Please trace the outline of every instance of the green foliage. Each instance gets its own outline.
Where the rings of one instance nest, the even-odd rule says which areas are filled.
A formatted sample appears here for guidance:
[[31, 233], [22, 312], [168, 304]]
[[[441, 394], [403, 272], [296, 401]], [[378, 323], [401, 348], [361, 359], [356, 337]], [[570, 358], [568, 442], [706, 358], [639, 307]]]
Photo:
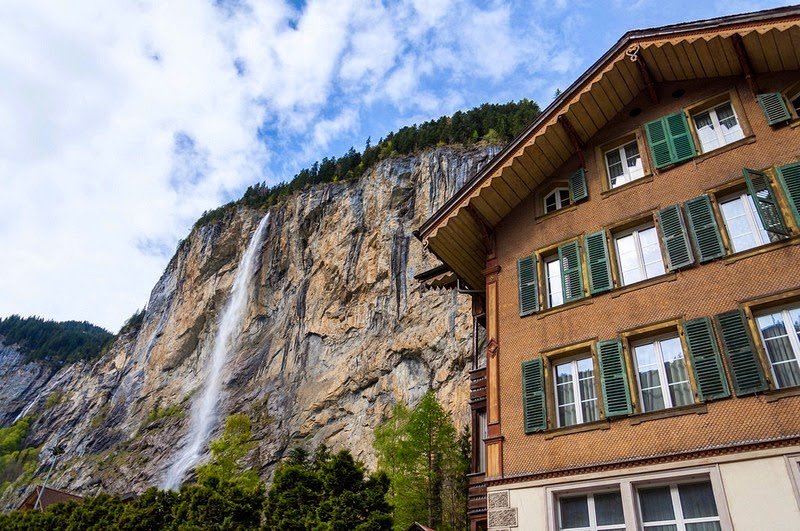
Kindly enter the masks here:
[[44, 406], [45, 409], [50, 409], [61, 403], [65, 396], [64, 392], [60, 390], [55, 390], [49, 395], [45, 401]]
[[385, 500], [389, 487], [389, 480], [385, 474], [379, 473], [366, 478], [363, 465], [355, 461], [350, 453], [344, 450], [332, 455], [325, 446], [320, 446], [311, 459], [304, 450], [293, 450], [287, 459], [279, 466], [265, 504], [265, 529], [287, 531], [312, 529], [323, 531], [376, 531], [392, 529], [391, 508]]
[[137, 331], [140, 329], [145, 317], [145, 309], [141, 309], [136, 311], [123, 325], [119, 331], [119, 335], [122, 335]]
[[363, 151], [359, 152], [352, 147], [340, 157], [326, 157], [297, 173], [291, 181], [271, 186], [261, 183], [248, 187], [241, 199], [230, 202], [213, 210], [204, 212], [195, 225], [199, 227], [220, 221], [240, 206], [261, 209], [269, 208], [292, 193], [311, 185], [349, 180], [359, 178], [376, 162], [394, 156], [407, 155], [427, 148], [455, 144], [473, 144], [481, 140], [494, 144], [507, 143], [520, 133], [540, 112], [538, 105], [529, 99], [503, 104], [484, 104], [467, 111], [459, 111], [450, 117], [446, 116], [417, 125], [407, 126], [389, 134], [373, 146], [369, 137]]
[[104, 329], [86, 322], [69, 321], [57, 322], [36, 317], [23, 318], [18, 315], [13, 315], [4, 319], [0, 319], [0, 334], [5, 345], [17, 345], [27, 361], [40, 360], [55, 362], [71, 362], [96, 358], [113, 342], [114, 336]]
[[396, 406], [391, 417], [375, 431], [374, 446], [378, 454], [379, 469], [387, 474], [392, 484], [390, 501], [394, 508], [395, 530], [405, 530], [415, 521], [425, 523], [430, 527], [443, 531], [465, 529], [468, 524], [466, 509], [467, 490], [466, 475], [468, 471], [468, 442], [465, 451], [464, 436], [458, 437], [450, 415], [440, 407], [433, 392], [429, 391], [411, 412], [403, 403]]
[[184, 412], [183, 408], [178, 404], [173, 405], [165, 408], [156, 407], [155, 409], [151, 410], [147, 417], [146, 422], [149, 424], [154, 422], [163, 418], [172, 417], [182, 416]]
[[260, 488], [260, 480], [258, 474], [252, 469], [247, 470], [242, 467], [242, 461], [253, 447], [250, 418], [242, 412], [228, 417], [222, 435], [210, 444], [211, 460], [197, 469], [197, 476], [202, 483], [210, 484], [213, 480], [219, 483], [232, 483], [247, 491], [253, 491]]
[[25, 447], [24, 443], [29, 431], [32, 420], [31, 417], [25, 417], [5, 428], [0, 428], [0, 490], [4, 489], [6, 484], [15, 481], [21, 476], [32, 473], [38, 462], [38, 449], [31, 447]]

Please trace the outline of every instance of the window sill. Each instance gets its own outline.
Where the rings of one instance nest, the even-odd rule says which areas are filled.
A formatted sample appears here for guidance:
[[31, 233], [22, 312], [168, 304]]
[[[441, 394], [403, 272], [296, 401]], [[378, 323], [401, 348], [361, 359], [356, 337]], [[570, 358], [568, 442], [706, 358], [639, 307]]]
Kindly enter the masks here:
[[707, 405], [704, 403], [681, 407], [642, 413], [634, 415], [629, 418], [629, 422], [631, 426], [637, 425], [649, 421], [694, 414], [701, 415], [707, 413]]
[[648, 173], [642, 177], [633, 181], [624, 184], [618, 187], [613, 188], [605, 190], [601, 192], [601, 197], [605, 199], [618, 193], [646, 183], [649, 183], [653, 181], [653, 173]]
[[778, 401], [785, 398], [795, 397], [800, 396], [800, 387], [796, 386], [797, 387], [793, 387], [768, 391], [764, 395], [765, 401], [769, 403]]
[[667, 282], [671, 282], [676, 280], [677, 276], [675, 272], [671, 272], [663, 275], [628, 285], [616, 290], [612, 291], [611, 298], [616, 298], [624, 294], [655, 285]]
[[764, 253], [794, 245], [796, 245], [800, 242], [796, 236], [776, 242], [763, 245], [735, 253], [723, 258], [724, 265], [730, 265], [750, 257], [759, 255]]
[[700, 154], [693, 159], [696, 164], [699, 164], [716, 156], [744, 145], [753, 144], [756, 140], [755, 135], [751, 134], [743, 138], [715, 149], [706, 153]]
[[545, 310], [536, 314], [538, 319], [542, 319], [550, 315], [556, 314], [579, 306], [588, 305], [593, 303], [592, 299], [588, 297], [584, 297], [584, 298], [564, 304], [551, 308]]
[[593, 422], [553, 429], [545, 433], [545, 440], [550, 440], [557, 437], [569, 435], [571, 434], [610, 429], [610, 423], [607, 419]]
[[565, 213], [573, 211], [577, 209], [578, 204], [572, 204], [568, 206], [549, 213], [538, 216], [536, 220], [536, 224], [541, 223]]

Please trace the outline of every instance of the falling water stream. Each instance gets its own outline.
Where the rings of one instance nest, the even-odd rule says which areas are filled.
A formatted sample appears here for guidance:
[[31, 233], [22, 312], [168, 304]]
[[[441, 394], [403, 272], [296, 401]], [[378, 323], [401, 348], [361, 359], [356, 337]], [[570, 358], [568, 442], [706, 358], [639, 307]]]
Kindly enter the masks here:
[[202, 455], [209, 436], [217, 421], [217, 408], [222, 387], [222, 377], [228, 355], [235, 345], [235, 341], [240, 332], [250, 293], [250, 281], [255, 271], [259, 251], [268, 223], [269, 213], [261, 221], [253, 234], [237, 268], [235, 279], [215, 336], [207, 374], [201, 393], [193, 405], [190, 420], [190, 429], [186, 436], [186, 441], [168, 470], [163, 486], [169, 489], [175, 489], [179, 487], [186, 473], [196, 465]]

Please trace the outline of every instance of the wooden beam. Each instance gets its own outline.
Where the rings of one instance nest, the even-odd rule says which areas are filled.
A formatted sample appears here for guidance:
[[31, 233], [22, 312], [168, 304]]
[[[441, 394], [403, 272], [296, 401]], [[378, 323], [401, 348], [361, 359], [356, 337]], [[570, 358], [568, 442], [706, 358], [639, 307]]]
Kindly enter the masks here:
[[753, 95], [755, 96], [760, 93], [760, 92], [751, 64], [750, 60], [743, 43], [742, 37], [737, 33], [730, 36], [739, 64], [742, 69], [746, 81]]
[[651, 103], [658, 104], [659, 100], [652, 74], [644, 58], [640, 52], [641, 50], [639, 45], [636, 45], [626, 51], [626, 55], [634, 62], [645, 85], [646, 90]]
[[469, 203], [464, 209], [468, 212], [480, 229], [483, 242], [488, 253], [487, 261], [493, 259], [496, 255], [496, 246], [494, 230], [491, 225], [479, 211]]
[[582, 167], [585, 167], [585, 163], [583, 151], [585, 146], [573, 127], [566, 114], [558, 115], [558, 122], [565, 131], [572, 144], [574, 151], [578, 156]]

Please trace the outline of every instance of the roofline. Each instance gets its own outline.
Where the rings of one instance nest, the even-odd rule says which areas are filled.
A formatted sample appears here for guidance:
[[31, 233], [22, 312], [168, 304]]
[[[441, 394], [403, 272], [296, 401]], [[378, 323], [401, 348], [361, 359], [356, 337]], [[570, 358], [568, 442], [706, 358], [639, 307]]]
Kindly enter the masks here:
[[469, 195], [506, 160], [511, 153], [515, 152], [531, 133], [543, 123], [551, 119], [554, 113], [561, 108], [588, 79], [594, 76], [601, 67], [629, 45], [632, 41], [708, 29], [723, 26], [729, 26], [800, 16], [800, 4], [747, 13], [731, 15], [658, 27], [628, 31], [621, 38], [539, 114], [534, 121], [511, 141], [423, 223], [413, 234], [422, 241], [435, 226], [458, 204]]
[[414, 276], [415, 280], [422, 282], [448, 272], [452, 272], [451, 268], [445, 264], [441, 264], [432, 268], [421, 272]]

